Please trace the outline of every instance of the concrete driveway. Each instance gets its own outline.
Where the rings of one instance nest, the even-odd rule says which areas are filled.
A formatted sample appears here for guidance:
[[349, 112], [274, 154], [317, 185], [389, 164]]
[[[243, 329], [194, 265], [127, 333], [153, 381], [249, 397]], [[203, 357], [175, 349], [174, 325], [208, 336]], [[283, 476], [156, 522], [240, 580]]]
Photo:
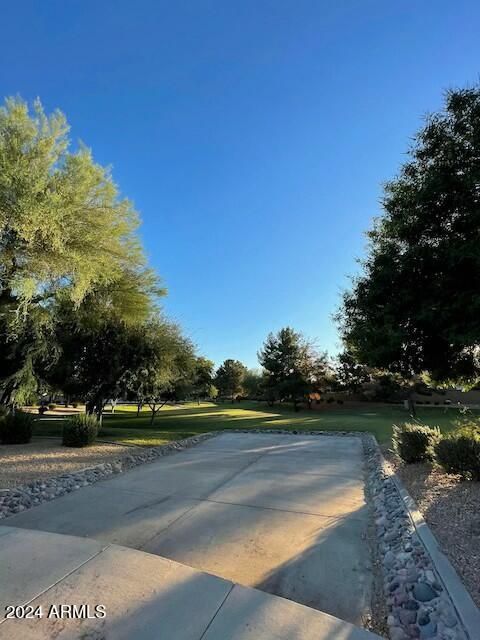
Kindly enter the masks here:
[[368, 519], [364, 496], [362, 443], [355, 437], [254, 434], [226, 434], [205, 441], [200, 445], [112, 478], [5, 520], [5, 525], [92, 538], [153, 553], [235, 582], [281, 596], [359, 625], [369, 615], [373, 581], [368, 545], [366, 541]]

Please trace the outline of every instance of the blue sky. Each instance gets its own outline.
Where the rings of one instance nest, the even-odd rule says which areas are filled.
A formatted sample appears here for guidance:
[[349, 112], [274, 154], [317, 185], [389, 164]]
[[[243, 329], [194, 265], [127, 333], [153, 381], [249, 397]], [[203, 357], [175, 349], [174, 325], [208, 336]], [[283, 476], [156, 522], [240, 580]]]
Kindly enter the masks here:
[[480, 3], [472, 0], [327, 0], [191, 0], [187, 1], [129, 0], [24, 1], [2, 4], [2, 47], [0, 81], [1, 95], [19, 94], [29, 100], [39, 95], [47, 110], [59, 107], [68, 115], [73, 140], [81, 139], [92, 148], [97, 162], [110, 165], [123, 193], [133, 200], [143, 219], [141, 231], [151, 264], [160, 272], [169, 290], [165, 311], [181, 323], [203, 353], [218, 362], [230, 356], [256, 367], [256, 352], [268, 332], [289, 324], [316, 340], [333, 354], [340, 348], [331, 316], [365, 246], [364, 232], [379, 209], [382, 182], [394, 175], [423, 114], [440, 108], [443, 89], [477, 82], [480, 64]]

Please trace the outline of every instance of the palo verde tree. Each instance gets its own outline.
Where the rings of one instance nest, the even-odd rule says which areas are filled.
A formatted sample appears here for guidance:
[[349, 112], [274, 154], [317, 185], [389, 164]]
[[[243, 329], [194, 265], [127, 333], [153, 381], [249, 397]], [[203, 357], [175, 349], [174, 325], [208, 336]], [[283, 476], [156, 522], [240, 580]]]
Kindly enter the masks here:
[[155, 275], [147, 268], [137, 234], [138, 218], [130, 202], [121, 198], [108, 170], [95, 163], [89, 150], [82, 146], [70, 151], [66, 118], [59, 112], [47, 115], [37, 100], [31, 112], [26, 103], [18, 99], [8, 99], [0, 111], [0, 398], [3, 403], [19, 402], [33, 390], [38, 379], [38, 367], [45, 367], [55, 354], [54, 334], [58, 304], [68, 302], [78, 308], [94, 291], [96, 296], [104, 295], [126, 314], [149, 312], [152, 298], [161, 293]]
[[398, 177], [386, 184], [383, 197], [383, 213], [368, 234], [369, 247], [362, 274], [353, 280], [353, 287], [344, 297], [339, 319], [344, 342], [360, 363], [401, 374], [406, 379], [427, 372], [435, 381], [446, 383], [450, 381], [471, 385], [478, 379], [480, 371], [479, 351], [480, 337], [480, 244], [480, 86], [447, 92], [443, 111], [428, 117], [423, 127], [416, 135], [406, 163], [401, 167]]
[[146, 323], [135, 328], [135, 355], [122, 380], [122, 385], [124, 392], [134, 396], [139, 408], [144, 404], [148, 405], [151, 411], [151, 424], [161, 408], [169, 401], [177, 399], [182, 390], [190, 385], [195, 371], [195, 357], [193, 344], [182, 333], [178, 325], [172, 323], [157, 315]]
[[217, 370], [214, 383], [220, 394], [226, 396], [230, 397], [233, 403], [236, 396], [242, 393], [243, 389], [243, 383], [246, 372], [246, 368], [240, 361], [231, 359], [226, 359], [222, 365]]
[[299, 401], [308, 400], [310, 393], [321, 390], [327, 379], [331, 374], [330, 368], [326, 354], [317, 352], [309, 341], [300, 333], [289, 327], [281, 329], [277, 334], [270, 333], [258, 355], [258, 359], [265, 372], [265, 379], [264, 383], [267, 396], [270, 402], [277, 400], [290, 400], [297, 411]]

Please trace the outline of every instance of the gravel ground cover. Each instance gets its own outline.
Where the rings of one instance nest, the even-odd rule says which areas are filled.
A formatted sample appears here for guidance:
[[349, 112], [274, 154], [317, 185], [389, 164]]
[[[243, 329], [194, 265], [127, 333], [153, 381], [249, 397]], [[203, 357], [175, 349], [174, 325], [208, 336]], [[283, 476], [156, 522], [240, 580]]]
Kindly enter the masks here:
[[419, 510], [432, 530], [442, 548], [464, 583], [476, 605], [480, 607], [480, 482], [461, 481], [460, 477], [446, 474], [439, 469], [427, 464], [404, 465], [391, 455], [387, 458], [408, 491], [417, 504]]
[[37, 480], [41, 480], [86, 468], [102, 462], [107, 462], [132, 453], [132, 447], [98, 443], [92, 446], [84, 448], [72, 448], [62, 446], [61, 439], [47, 438], [34, 438], [29, 444], [11, 445], [0, 445], [0, 489], [10, 488]]

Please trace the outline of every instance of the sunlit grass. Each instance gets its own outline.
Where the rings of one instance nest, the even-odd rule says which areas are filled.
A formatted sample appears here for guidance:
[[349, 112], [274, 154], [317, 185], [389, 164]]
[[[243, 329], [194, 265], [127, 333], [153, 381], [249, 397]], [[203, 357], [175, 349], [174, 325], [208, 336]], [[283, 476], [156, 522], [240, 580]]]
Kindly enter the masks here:
[[[238, 404], [190, 403], [178, 406], [165, 405], [155, 419], [153, 425], [150, 424], [150, 411], [146, 407], [137, 417], [135, 405], [121, 405], [113, 415], [105, 414], [100, 439], [144, 446], [156, 446], [173, 440], [208, 431], [235, 429], [273, 429], [347, 431], [367, 431], [373, 433], [380, 443], [390, 443], [393, 424], [410, 420], [406, 410], [399, 405], [347, 405], [330, 407], [326, 406], [318, 410], [303, 410], [297, 414], [288, 406], [277, 405], [269, 408], [266, 403], [244, 402]], [[438, 425], [443, 432], [453, 428], [460, 415], [458, 409], [451, 407], [419, 407], [417, 419], [431, 426]], [[38, 421], [35, 429], [36, 435], [60, 435], [63, 421]]]

